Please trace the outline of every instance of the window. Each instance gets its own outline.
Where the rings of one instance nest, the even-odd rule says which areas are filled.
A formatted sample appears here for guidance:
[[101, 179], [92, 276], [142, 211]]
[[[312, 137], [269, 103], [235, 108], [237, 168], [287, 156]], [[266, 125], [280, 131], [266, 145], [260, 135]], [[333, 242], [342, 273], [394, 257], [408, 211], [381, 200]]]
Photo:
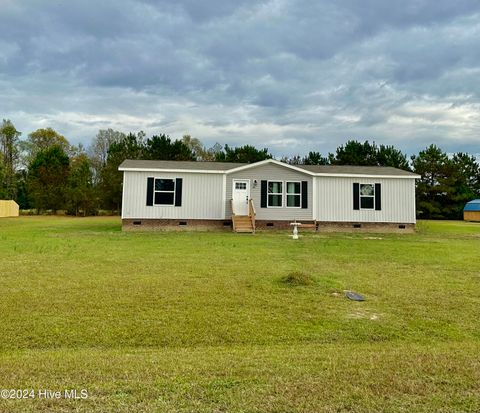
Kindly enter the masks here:
[[245, 182], [235, 182], [235, 189], [240, 190], [246, 190], [247, 188], [247, 183]]
[[[308, 208], [308, 181], [273, 181], [261, 180], [260, 203], [260, 208]], [[359, 201], [358, 191], [359, 184], [355, 183], [357, 196], [355, 197], [358, 205]]]
[[283, 203], [283, 182], [279, 181], [269, 181], [268, 184], [268, 207], [282, 207]]
[[360, 208], [363, 209], [374, 209], [375, 199], [375, 186], [372, 184], [360, 184]]
[[285, 206], [295, 208], [300, 208], [301, 206], [301, 183], [299, 182], [286, 182], [286, 198], [287, 202]]
[[154, 204], [159, 205], [174, 205], [175, 195], [175, 179], [170, 179], [156, 178], [154, 188]]

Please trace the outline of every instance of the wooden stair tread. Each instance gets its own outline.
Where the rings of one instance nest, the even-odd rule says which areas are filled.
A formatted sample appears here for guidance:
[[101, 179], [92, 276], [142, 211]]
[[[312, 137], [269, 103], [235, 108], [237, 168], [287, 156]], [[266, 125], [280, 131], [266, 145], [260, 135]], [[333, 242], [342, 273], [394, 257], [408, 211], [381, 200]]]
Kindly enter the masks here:
[[232, 217], [232, 228], [234, 232], [251, 233], [255, 234], [255, 221], [256, 213], [254, 205], [252, 199], [248, 199], [248, 206], [246, 211], [242, 208], [242, 214], [235, 214], [235, 207], [233, 197], [230, 201], [231, 205]]
[[251, 221], [251, 217], [248, 215], [236, 215], [232, 218], [234, 222], [234, 232], [241, 233], [253, 233], [254, 229]]

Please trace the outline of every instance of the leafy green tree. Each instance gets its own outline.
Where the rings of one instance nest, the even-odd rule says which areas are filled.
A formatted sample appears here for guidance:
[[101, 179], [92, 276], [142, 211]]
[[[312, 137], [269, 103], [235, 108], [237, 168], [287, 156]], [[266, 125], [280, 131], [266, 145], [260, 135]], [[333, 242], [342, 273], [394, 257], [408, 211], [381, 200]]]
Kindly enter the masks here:
[[207, 149], [204, 152], [199, 160], [204, 161], [215, 161], [217, 158], [218, 154], [222, 153], [223, 149], [223, 147], [220, 143], [216, 142], [213, 146]]
[[28, 174], [28, 189], [34, 206], [38, 212], [46, 210], [53, 210], [54, 213], [65, 206], [65, 199], [69, 170], [69, 159], [62, 147], [54, 145], [38, 152], [30, 164]]
[[136, 134], [130, 133], [117, 142], [112, 142], [109, 147], [107, 157], [106, 165], [101, 169], [98, 187], [99, 198], [101, 206], [106, 209], [119, 211], [121, 207], [122, 195], [122, 189], [123, 173], [117, 170], [119, 166], [125, 159], [140, 159], [144, 158], [144, 132]]
[[5, 167], [3, 159], [3, 154], [0, 154], [0, 200], [9, 198], [8, 197], [5, 182]]
[[0, 166], [1, 170], [0, 192], [4, 198], [11, 199], [16, 199], [16, 184], [15, 180], [16, 176], [16, 170], [19, 157], [19, 138], [21, 134], [15, 127], [11, 121], [4, 119], [1, 127], [0, 128]]
[[405, 154], [404, 154], [393, 146], [380, 145], [380, 146], [377, 150], [376, 159], [377, 157], [377, 166], [388, 166], [397, 168], [409, 171], [410, 167], [408, 160]]
[[146, 159], [157, 160], [195, 161], [196, 160], [196, 156], [193, 150], [183, 142], [179, 140], [172, 141], [171, 138], [164, 134], [153, 136], [145, 142], [144, 153]]
[[[118, 209], [118, 198], [114, 203], [107, 198], [112, 195], [116, 198], [118, 197], [118, 188], [109, 187], [109, 181], [118, 186], [118, 178], [122, 174], [114, 169], [123, 161], [120, 150], [127, 150], [125, 143], [127, 140], [127, 134], [109, 128], [99, 130], [88, 149], [88, 151], [92, 174], [93, 194], [94, 205], [92, 205], [92, 211], [103, 207], [109, 209]], [[144, 132], [138, 134], [133, 136], [135, 141], [135, 146], [139, 146], [139, 142], [143, 142]], [[107, 162], [111, 145], [117, 145], [116, 149], [112, 151], [110, 159], [110, 166]], [[115, 157], [112, 153], [115, 152]]]
[[375, 143], [371, 144], [367, 141], [361, 143], [355, 140], [349, 140], [347, 143], [338, 147], [335, 154], [330, 153], [328, 157], [329, 159], [329, 163], [333, 165], [348, 165], [373, 166], [378, 165], [377, 156], [378, 150]]
[[192, 153], [195, 160], [199, 161], [204, 160], [208, 160], [206, 159], [210, 157], [209, 156], [207, 149], [206, 149], [198, 138], [193, 138], [189, 135], [184, 135], [181, 141], [185, 146], [189, 148]]
[[114, 143], [118, 143], [125, 139], [126, 137], [125, 133], [117, 131], [110, 128], [108, 129], [103, 129], [99, 130], [92, 143], [89, 149], [89, 152], [92, 163], [94, 166], [100, 168], [106, 165], [109, 150], [110, 146]]
[[21, 169], [17, 171], [16, 183], [17, 191], [17, 197], [16, 201], [21, 209], [29, 209], [32, 207], [28, 189], [28, 175], [26, 169]]
[[463, 210], [465, 203], [480, 196], [480, 167], [474, 156], [459, 152], [454, 154], [450, 160], [449, 158], [448, 173], [444, 184], [448, 188], [447, 193], [448, 198], [443, 206], [443, 214], [446, 218], [455, 219], [461, 219], [463, 215]]
[[250, 145], [246, 145], [238, 147], [232, 148], [225, 144], [224, 151], [216, 153], [216, 161], [225, 162], [252, 163], [272, 158], [272, 155], [269, 153], [267, 148], [262, 149], [258, 149]]
[[25, 160], [23, 162], [27, 165], [34, 159], [39, 152], [50, 148], [54, 146], [60, 147], [66, 154], [70, 154], [72, 148], [71, 148], [70, 144], [66, 138], [51, 128], [41, 128], [29, 134], [28, 139], [24, 142], [23, 147]]
[[475, 156], [470, 155], [466, 153], [458, 152], [453, 155], [452, 160], [460, 190], [463, 192], [468, 193], [468, 197], [480, 197], [480, 164]]
[[[375, 142], [371, 143], [367, 141], [362, 143], [354, 140], [349, 140], [346, 144], [338, 147], [335, 154], [330, 153], [328, 157], [328, 162], [334, 165], [349, 165], [372, 166], [390, 166], [406, 170], [410, 170], [408, 159], [401, 151], [392, 146], [381, 145], [378, 147]], [[327, 161], [327, 159], [321, 159], [321, 161]]]
[[327, 165], [329, 162], [327, 158], [322, 156], [320, 152], [310, 151], [307, 156], [303, 157], [302, 163], [306, 165]]
[[301, 157], [300, 155], [288, 156], [284, 156], [279, 160], [282, 162], [287, 163], [291, 165], [324, 165], [328, 164], [328, 159], [324, 157], [318, 152], [310, 151], [307, 156]]
[[70, 171], [67, 184], [67, 207], [68, 213], [78, 216], [80, 213], [84, 216], [94, 213], [95, 199], [95, 193], [93, 185], [93, 175], [90, 161], [85, 153], [81, 153], [71, 159], [70, 166]]
[[292, 156], [283, 156], [280, 160], [281, 162], [286, 163], [292, 165], [298, 165], [303, 164], [303, 158], [299, 155], [296, 155]]
[[447, 155], [436, 145], [432, 144], [416, 156], [411, 157], [412, 161], [413, 171], [421, 176], [417, 183], [416, 191], [417, 205], [417, 213], [422, 218], [445, 218], [445, 207], [448, 203], [451, 187], [448, 182], [449, 175], [452, 171], [451, 163]]

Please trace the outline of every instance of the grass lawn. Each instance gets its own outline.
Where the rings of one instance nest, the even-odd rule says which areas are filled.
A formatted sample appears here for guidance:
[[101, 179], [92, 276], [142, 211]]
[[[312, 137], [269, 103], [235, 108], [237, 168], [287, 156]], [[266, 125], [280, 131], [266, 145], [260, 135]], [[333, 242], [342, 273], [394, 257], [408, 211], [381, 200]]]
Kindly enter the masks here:
[[[305, 233], [299, 241], [294, 241], [284, 232], [249, 234], [218, 233], [121, 233], [119, 218], [26, 217], [0, 220], [0, 389], [88, 390], [87, 400], [43, 399], [0, 400], [0, 412], [339, 412], [479, 412], [480, 404], [480, 225], [460, 222], [419, 222], [417, 234], [405, 235], [339, 234]], [[305, 286], [285, 283], [285, 277], [295, 271], [312, 277]], [[366, 295], [366, 302], [351, 302], [342, 295], [346, 288]]]

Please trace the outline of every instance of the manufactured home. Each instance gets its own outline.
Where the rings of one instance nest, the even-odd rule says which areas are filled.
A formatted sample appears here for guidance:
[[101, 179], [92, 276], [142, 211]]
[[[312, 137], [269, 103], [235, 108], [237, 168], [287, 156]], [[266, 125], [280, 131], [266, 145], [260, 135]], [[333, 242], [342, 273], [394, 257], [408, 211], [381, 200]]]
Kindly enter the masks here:
[[272, 159], [248, 164], [231, 163], [140, 160], [125, 160], [118, 169], [124, 174], [123, 183], [122, 222], [123, 229], [202, 229], [215, 228], [232, 229], [237, 232], [253, 232], [257, 229], [287, 229], [292, 222], [301, 222], [303, 226], [323, 231], [342, 230], [365, 231], [413, 231], [416, 222], [415, 203], [415, 179], [420, 177], [413, 173], [390, 167], [291, 165]]

